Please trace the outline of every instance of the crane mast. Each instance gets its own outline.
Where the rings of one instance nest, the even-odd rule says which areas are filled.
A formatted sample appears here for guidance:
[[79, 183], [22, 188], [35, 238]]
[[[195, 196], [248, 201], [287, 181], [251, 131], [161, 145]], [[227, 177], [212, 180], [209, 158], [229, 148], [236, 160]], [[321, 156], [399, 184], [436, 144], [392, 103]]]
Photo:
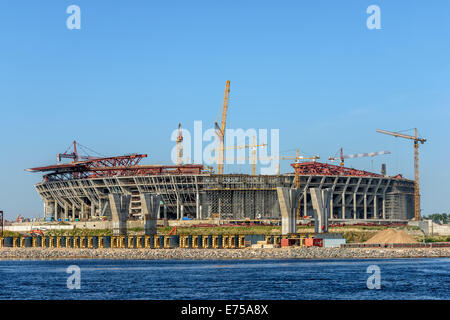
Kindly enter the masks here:
[[376, 132], [402, 138], [407, 139], [413, 140], [414, 154], [414, 169], [415, 173], [414, 188], [414, 202], [415, 214], [414, 219], [418, 221], [421, 215], [420, 210], [420, 195], [419, 172], [419, 142], [423, 144], [427, 139], [419, 138], [417, 132], [417, 128], [414, 128], [415, 132], [414, 136], [402, 134], [397, 132], [393, 132], [385, 130], [377, 129]]
[[216, 120], [215, 125], [215, 129], [219, 139], [218, 162], [218, 174], [223, 174], [224, 158], [224, 141], [226, 122], [227, 113], [229, 100], [230, 86], [230, 82], [231, 81], [227, 80], [225, 90], [224, 98], [224, 102], [222, 114], [222, 118], [220, 128]]
[[177, 151], [177, 165], [183, 165], [183, 138], [181, 126], [181, 123], [179, 123], [178, 127], [178, 131], [176, 143]]

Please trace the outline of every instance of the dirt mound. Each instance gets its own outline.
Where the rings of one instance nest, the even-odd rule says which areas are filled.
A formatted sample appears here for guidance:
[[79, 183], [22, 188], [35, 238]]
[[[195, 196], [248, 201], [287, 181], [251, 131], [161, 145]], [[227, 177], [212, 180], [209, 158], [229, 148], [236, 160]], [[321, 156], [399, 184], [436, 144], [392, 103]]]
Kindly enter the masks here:
[[366, 243], [417, 243], [417, 241], [403, 230], [387, 229], [379, 232], [368, 240], [367, 239]]

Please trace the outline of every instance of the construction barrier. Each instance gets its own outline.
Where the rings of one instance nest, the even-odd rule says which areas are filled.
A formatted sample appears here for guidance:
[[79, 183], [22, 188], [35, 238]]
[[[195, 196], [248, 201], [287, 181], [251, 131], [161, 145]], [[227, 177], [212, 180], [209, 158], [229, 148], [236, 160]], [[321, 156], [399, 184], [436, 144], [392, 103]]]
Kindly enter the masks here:
[[164, 248], [175, 248], [179, 247], [180, 242], [179, 241], [179, 237], [181, 236], [175, 235], [171, 235], [169, 236], [165, 236], [164, 239]]
[[277, 236], [273, 236], [273, 243], [271, 244], [277, 245], [281, 245], [281, 236], [279, 235], [275, 235]]
[[24, 237], [20, 237], [20, 247], [25, 247], [25, 244]]
[[127, 239], [127, 248], [135, 248], [135, 237], [133, 236], [128, 236]]
[[219, 248], [219, 243], [218, 239], [219, 241], [218, 237], [220, 236], [212, 236], [212, 248]]
[[165, 243], [165, 239], [164, 235], [158, 235], [154, 237], [154, 248], [160, 249], [164, 248]]
[[65, 247], [67, 248], [71, 248], [72, 246], [73, 237], [66, 236], [65, 239]]
[[202, 248], [213, 248], [213, 236], [211, 235], [206, 235], [202, 237], [203, 245], [202, 243]]
[[238, 247], [241, 248], [245, 248], [245, 235], [239, 235], [238, 238]]
[[87, 238], [87, 248], [94, 248], [94, 240], [92, 236], [85, 237]]
[[189, 236], [188, 236], [182, 235], [184, 236], [180, 236], [180, 248], [189, 248]]
[[196, 235], [198, 236], [192, 236], [192, 247], [195, 248], [200, 248], [198, 249], [202, 248], [202, 236], [200, 235]]
[[155, 242], [154, 238], [156, 237], [153, 236], [144, 236], [144, 247], [147, 248], [154, 248], [155, 246]]
[[266, 235], [265, 239], [267, 244], [274, 244], [274, 236], [272, 235]]
[[61, 246], [61, 242], [62, 238], [61, 240], [62, 237], [55, 237], [56, 243], [55, 247], [56, 246], [58, 248], [62, 247]]
[[126, 248], [127, 242], [127, 237], [125, 236], [119, 236], [119, 248]]

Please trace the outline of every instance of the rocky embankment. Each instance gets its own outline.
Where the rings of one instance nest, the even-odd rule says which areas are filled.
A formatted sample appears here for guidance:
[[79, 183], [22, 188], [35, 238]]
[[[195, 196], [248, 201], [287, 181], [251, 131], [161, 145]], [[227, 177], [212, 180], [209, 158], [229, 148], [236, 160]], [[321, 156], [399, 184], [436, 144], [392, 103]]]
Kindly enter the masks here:
[[405, 258], [450, 257], [450, 248], [331, 248], [309, 247], [295, 247], [297, 248], [255, 249], [251, 248], [239, 249], [123, 249], [80, 249], [48, 248], [0, 248], [0, 259], [4, 260], [9, 259], [78, 259], [82, 258], [91, 259], [182, 259], [208, 260], [229, 259], [342, 259]]

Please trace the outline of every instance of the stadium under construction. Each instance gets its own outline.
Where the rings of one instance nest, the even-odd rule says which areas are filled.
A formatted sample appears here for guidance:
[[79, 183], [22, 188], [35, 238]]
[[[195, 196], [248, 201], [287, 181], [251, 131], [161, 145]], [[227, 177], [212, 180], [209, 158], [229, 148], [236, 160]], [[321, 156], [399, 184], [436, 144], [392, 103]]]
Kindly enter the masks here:
[[159, 218], [180, 219], [187, 217], [194, 219], [219, 218], [225, 220], [253, 219], [270, 220], [281, 218], [280, 207], [276, 187], [294, 187], [298, 178], [298, 187], [302, 189], [298, 219], [314, 215], [309, 188], [331, 188], [330, 207], [330, 220], [377, 220], [381, 221], [408, 220], [414, 218], [414, 181], [404, 179], [401, 175], [387, 176], [384, 169], [380, 174], [318, 162], [297, 162], [292, 164], [294, 173], [270, 175], [216, 174], [202, 165], [139, 165], [146, 154], [132, 154], [124, 156], [80, 159], [76, 158], [72, 163], [66, 163], [36, 168], [26, 170], [33, 172], [44, 172], [43, 181], [35, 186], [44, 203], [44, 212], [47, 218], [66, 221], [107, 219], [111, 217], [109, 194], [130, 195], [129, 219], [142, 219], [141, 194], [148, 193], [161, 195]]
[[[72, 153], [58, 154], [58, 165], [27, 169], [32, 172], [45, 172], [43, 181], [35, 186], [43, 201], [45, 217], [57, 220], [80, 220], [101, 219], [111, 217], [111, 198], [121, 194], [125, 200], [129, 219], [142, 219], [145, 204], [141, 203], [144, 195], [160, 195], [161, 202], [158, 218], [179, 219], [186, 217], [194, 219], [218, 218], [223, 220], [252, 219], [272, 220], [281, 218], [277, 188], [295, 188], [300, 194], [296, 219], [314, 216], [310, 188], [330, 189], [329, 220], [379, 220], [384, 221], [420, 219], [420, 201], [418, 161], [418, 144], [427, 140], [418, 137], [417, 128], [414, 136], [381, 130], [377, 132], [414, 141], [415, 166], [415, 181], [404, 179], [401, 175], [387, 176], [384, 164], [380, 174], [344, 167], [344, 159], [391, 153], [387, 151], [362, 154], [344, 155], [341, 147], [340, 154], [340, 166], [316, 162], [319, 157], [300, 157], [298, 151], [296, 157], [277, 157], [284, 160], [293, 159], [294, 173], [269, 175], [256, 175], [256, 148], [267, 144], [257, 145], [255, 136], [252, 145], [238, 146], [230, 148], [252, 148], [252, 174], [224, 174], [224, 142], [231, 81], [226, 81], [221, 123], [214, 122], [219, 144], [217, 150], [217, 174], [200, 164], [183, 164], [183, 134], [179, 123], [177, 139], [177, 165], [142, 165], [138, 163], [148, 155], [136, 154], [112, 157], [81, 157], [77, 151], [77, 145], [74, 140]], [[60, 163], [61, 158], [73, 159], [73, 163]]]

